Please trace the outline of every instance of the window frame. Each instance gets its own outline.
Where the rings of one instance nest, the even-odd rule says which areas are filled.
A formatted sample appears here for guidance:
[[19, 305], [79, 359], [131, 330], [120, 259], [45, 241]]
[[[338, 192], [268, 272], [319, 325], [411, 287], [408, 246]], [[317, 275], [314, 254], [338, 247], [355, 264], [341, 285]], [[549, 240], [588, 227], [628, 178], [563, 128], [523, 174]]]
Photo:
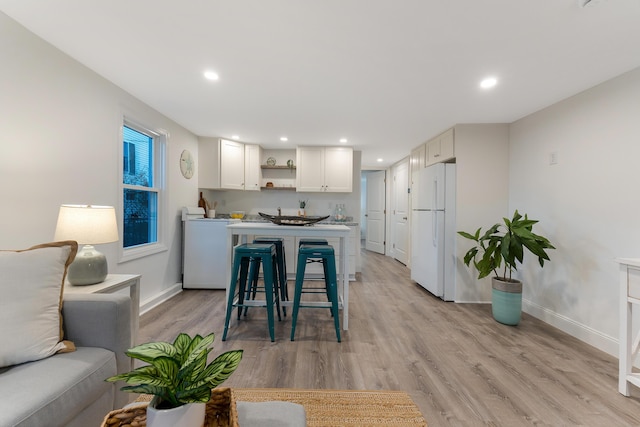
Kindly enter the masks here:
[[[119, 192], [118, 220], [120, 239], [118, 264], [148, 256], [168, 250], [166, 243], [167, 211], [166, 170], [166, 153], [169, 135], [164, 129], [154, 129], [124, 115], [121, 123], [118, 141], [119, 164], [118, 168]], [[157, 196], [157, 241], [128, 248], [124, 248], [124, 209], [125, 205], [124, 194], [125, 189], [143, 190], [155, 192]], [[149, 187], [143, 187], [124, 183], [124, 147], [123, 134], [125, 126], [147, 135], [153, 138], [153, 157], [154, 173], [153, 186]]]

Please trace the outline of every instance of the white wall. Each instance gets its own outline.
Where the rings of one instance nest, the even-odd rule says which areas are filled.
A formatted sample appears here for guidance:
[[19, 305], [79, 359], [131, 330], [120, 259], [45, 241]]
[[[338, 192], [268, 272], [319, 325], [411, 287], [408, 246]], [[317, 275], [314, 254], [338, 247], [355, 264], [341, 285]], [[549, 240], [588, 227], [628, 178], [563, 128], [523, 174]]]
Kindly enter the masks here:
[[107, 257], [111, 273], [142, 273], [141, 298], [143, 302], [171, 288], [180, 282], [180, 208], [197, 198], [197, 176], [190, 180], [183, 179], [179, 171], [179, 155], [184, 148], [197, 154], [197, 137], [37, 37], [0, 12], [0, 177], [0, 248], [22, 248], [53, 240], [59, 205], [63, 203], [86, 203], [118, 206], [119, 201], [118, 172], [122, 161], [119, 157], [123, 114], [151, 128], [162, 128], [169, 132], [167, 151], [168, 229], [168, 250], [146, 258], [118, 264], [118, 243], [98, 245]]
[[[472, 233], [480, 227], [485, 230], [508, 215], [509, 155], [508, 137], [509, 129], [508, 124], [462, 124], [454, 126], [456, 162], [456, 230], [463, 230]], [[487, 302], [491, 300], [491, 283], [489, 277], [478, 281], [475, 268], [468, 268], [463, 262], [464, 255], [473, 244], [468, 240], [457, 235], [456, 244], [456, 302]]]
[[[632, 71], [513, 123], [510, 128], [510, 172], [509, 205], [511, 210], [516, 208], [541, 221], [536, 231], [550, 239], [557, 249], [550, 253], [551, 263], [540, 269], [535, 259], [530, 256], [520, 274], [524, 284], [525, 310], [587, 342], [612, 354], [617, 354], [618, 320], [618, 272], [614, 257], [640, 257], [640, 189], [640, 68]], [[557, 153], [558, 164], [550, 166], [549, 157], [552, 152]]]

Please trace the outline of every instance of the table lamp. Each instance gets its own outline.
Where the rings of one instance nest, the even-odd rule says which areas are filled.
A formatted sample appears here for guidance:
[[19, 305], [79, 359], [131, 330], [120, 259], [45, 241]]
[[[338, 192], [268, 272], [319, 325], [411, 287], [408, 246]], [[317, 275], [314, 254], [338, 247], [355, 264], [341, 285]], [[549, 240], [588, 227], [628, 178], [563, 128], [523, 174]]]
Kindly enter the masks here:
[[105, 255], [95, 249], [93, 245], [114, 242], [119, 240], [115, 211], [114, 207], [108, 206], [84, 205], [61, 205], [54, 238], [56, 241], [65, 240], [74, 240], [83, 245], [82, 249], [78, 252], [73, 263], [68, 268], [67, 279], [71, 285], [87, 285], [99, 283], [105, 280], [108, 272], [108, 267]]

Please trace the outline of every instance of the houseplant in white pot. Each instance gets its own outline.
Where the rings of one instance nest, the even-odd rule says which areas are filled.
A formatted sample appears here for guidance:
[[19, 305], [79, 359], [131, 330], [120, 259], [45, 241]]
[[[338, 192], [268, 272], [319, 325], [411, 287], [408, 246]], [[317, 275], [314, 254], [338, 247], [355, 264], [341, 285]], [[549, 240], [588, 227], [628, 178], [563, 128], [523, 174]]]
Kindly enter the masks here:
[[172, 344], [167, 342], [151, 342], [129, 349], [125, 354], [149, 364], [132, 371], [107, 378], [108, 382], [123, 381], [132, 385], [121, 387], [122, 391], [155, 395], [147, 409], [147, 423], [148, 427], [171, 426], [190, 426], [201, 427], [205, 417], [205, 405], [211, 398], [212, 389], [224, 382], [236, 369], [242, 357], [243, 350], [231, 350], [220, 355], [207, 365], [207, 358], [212, 349], [212, 345], [215, 337], [213, 333], [204, 337], [197, 335], [192, 338], [181, 332]]
[[503, 217], [503, 223], [497, 223], [481, 235], [481, 227], [473, 234], [462, 231], [457, 232], [462, 236], [475, 242], [474, 246], [468, 250], [464, 257], [464, 262], [468, 267], [472, 261], [478, 272], [478, 280], [493, 274], [492, 281], [492, 310], [494, 318], [499, 322], [509, 325], [517, 325], [520, 321], [522, 306], [522, 282], [512, 278], [512, 274], [523, 261], [525, 248], [538, 258], [539, 263], [542, 268], [545, 260], [550, 261], [546, 249], [555, 249], [548, 239], [532, 232], [532, 227], [539, 221], [528, 219], [526, 213], [524, 217], [516, 210], [511, 220]]

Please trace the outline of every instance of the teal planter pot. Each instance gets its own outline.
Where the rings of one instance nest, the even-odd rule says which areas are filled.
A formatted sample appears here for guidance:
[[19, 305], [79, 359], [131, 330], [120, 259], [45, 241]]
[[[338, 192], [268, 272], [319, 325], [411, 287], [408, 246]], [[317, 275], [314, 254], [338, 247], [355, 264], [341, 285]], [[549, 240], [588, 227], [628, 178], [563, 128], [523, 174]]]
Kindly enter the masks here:
[[522, 308], [522, 283], [519, 281], [504, 281], [494, 277], [492, 280], [492, 311], [494, 319], [503, 324], [514, 326], [519, 324], [521, 318]]

